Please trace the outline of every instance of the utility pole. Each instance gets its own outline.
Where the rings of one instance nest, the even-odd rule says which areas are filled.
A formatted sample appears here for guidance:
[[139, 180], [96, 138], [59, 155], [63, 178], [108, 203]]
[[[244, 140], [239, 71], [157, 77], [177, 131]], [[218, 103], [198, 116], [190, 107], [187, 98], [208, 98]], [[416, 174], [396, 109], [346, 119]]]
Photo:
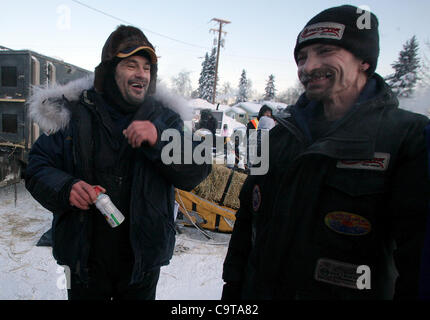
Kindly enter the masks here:
[[218, 66], [220, 53], [221, 39], [222, 33], [227, 34], [227, 32], [223, 31], [222, 32], [222, 28], [223, 24], [227, 24], [232, 23], [229, 21], [216, 18], [214, 18], [210, 21], [214, 21], [219, 23], [219, 28], [217, 29], [212, 29], [209, 31], [218, 32], [218, 42], [217, 49], [216, 66], [214, 84], [212, 101], [213, 105], [215, 103], [216, 91], [217, 80]]

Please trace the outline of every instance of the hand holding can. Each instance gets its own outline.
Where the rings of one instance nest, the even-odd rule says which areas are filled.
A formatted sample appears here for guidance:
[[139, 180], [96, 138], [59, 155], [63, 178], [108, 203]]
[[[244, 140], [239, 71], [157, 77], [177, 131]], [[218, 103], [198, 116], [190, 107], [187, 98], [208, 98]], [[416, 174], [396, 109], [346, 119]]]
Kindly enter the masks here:
[[110, 226], [114, 228], [118, 226], [123, 222], [125, 218], [122, 214], [116, 207], [111, 200], [109, 196], [102, 192], [102, 191], [97, 185], [94, 188], [97, 194], [97, 199], [95, 204], [98, 209], [105, 217]]

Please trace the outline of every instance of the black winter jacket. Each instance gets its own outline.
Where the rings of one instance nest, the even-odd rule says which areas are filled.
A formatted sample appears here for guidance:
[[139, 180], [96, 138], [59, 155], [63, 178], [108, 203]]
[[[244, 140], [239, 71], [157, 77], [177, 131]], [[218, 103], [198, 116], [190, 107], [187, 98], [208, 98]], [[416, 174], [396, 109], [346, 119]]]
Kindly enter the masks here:
[[[264, 176], [248, 176], [240, 195], [241, 204], [224, 264], [223, 277], [225, 282], [223, 298], [262, 299], [384, 299], [417, 297], [421, 255], [425, 230], [430, 189], [427, 173], [427, 155], [424, 139], [424, 128], [428, 122], [428, 118], [398, 108], [398, 101], [381, 77], [375, 75], [372, 98], [359, 100], [348, 114], [334, 124], [325, 135], [313, 140], [308, 124], [308, 108], [311, 102], [303, 95], [290, 110], [291, 116], [284, 119], [270, 132], [270, 171]], [[358, 266], [368, 266], [371, 278], [366, 282], [371, 288], [359, 289], [358, 282], [363, 271], [358, 272]]]
[[[91, 122], [101, 120], [93, 90], [83, 92], [79, 100], [69, 102], [65, 97], [57, 103], [57, 107], [67, 109], [71, 114], [70, 120], [64, 128], [50, 135], [41, 135], [32, 147], [25, 178], [27, 188], [35, 199], [54, 214], [52, 225], [53, 254], [59, 265], [67, 265], [84, 283], [88, 279], [88, 257], [91, 246], [91, 233], [94, 214], [69, 206], [69, 196], [72, 185], [80, 179], [92, 184], [93, 148], [94, 142]], [[134, 154], [133, 177], [131, 183], [131, 198], [129, 210], [130, 220], [129, 229], [130, 242], [134, 256], [134, 264], [131, 283], [141, 282], [144, 273], [168, 264], [172, 256], [175, 242], [175, 230], [173, 217], [174, 203], [174, 187], [189, 191], [202, 181], [209, 173], [211, 169], [210, 165], [178, 164], [165, 165], [161, 160], [161, 151], [166, 142], [159, 140], [164, 129], [173, 128], [183, 133], [183, 122], [178, 114], [162, 105], [162, 103], [148, 96], [143, 106], [136, 114], [134, 120], [150, 120], [156, 126], [158, 133], [158, 143], [153, 147], [142, 145]]]

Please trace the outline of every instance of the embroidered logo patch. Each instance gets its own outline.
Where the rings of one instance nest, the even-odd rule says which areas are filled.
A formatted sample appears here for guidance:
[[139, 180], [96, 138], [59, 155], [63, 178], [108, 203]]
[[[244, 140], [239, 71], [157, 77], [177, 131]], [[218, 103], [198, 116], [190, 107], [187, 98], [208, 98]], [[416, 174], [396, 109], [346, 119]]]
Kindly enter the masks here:
[[317, 261], [314, 277], [315, 280], [327, 283], [338, 286], [346, 287], [354, 289], [358, 289], [357, 284], [357, 280], [360, 275], [357, 272], [359, 265], [356, 265], [329, 259], [322, 258]]
[[347, 212], [337, 211], [335, 212], [331, 212], [326, 215], [324, 221], [327, 227], [333, 231], [345, 235], [358, 236], [362, 236], [368, 234], [371, 230], [371, 225], [369, 221], [365, 218], [361, 216]]
[[252, 206], [254, 211], [256, 212], [260, 208], [261, 200], [261, 193], [259, 185], [255, 185], [253, 189], [252, 196]]
[[382, 153], [376, 152], [373, 159], [365, 160], [342, 160], [338, 161], [336, 166], [337, 168], [352, 169], [360, 169], [369, 170], [382, 171], [386, 171], [388, 167], [390, 159], [390, 153]]
[[329, 22], [322, 22], [305, 27], [302, 31], [299, 37], [299, 43], [301, 43], [308, 40], [321, 38], [330, 39], [341, 40], [345, 29], [345, 25], [337, 23]]

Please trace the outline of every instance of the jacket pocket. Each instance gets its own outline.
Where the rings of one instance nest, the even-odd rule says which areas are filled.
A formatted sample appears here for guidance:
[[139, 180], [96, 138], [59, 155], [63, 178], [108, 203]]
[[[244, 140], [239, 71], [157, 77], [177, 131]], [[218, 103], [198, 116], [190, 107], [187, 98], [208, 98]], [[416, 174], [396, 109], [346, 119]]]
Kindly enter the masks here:
[[175, 230], [173, 218], [173, 212], [171, 215], [170, 213], [164, 204], [162, 209], [160, 207], [155, 205], [150, 198], [147, 198], [146, 200], [152, 208], [156, 214], [160, 216], [163, 221], [163, 223], [169, 225], [167, 226], [175, 232]]
[[[383, 245], [385, 236], [389, 227], [389, 219], [385, 201], [387, 188], [384, 175], [380, 173], [361, 170], [337, 169], [328, 174], [322, 187], [317, 209], [317, 222], [315, 226], [315, 240], [326, 255], [335, 259], [337, 254], [339, 258], [346, 257], [367, 259], [369, 255], [373, 256]], [[365, 264], [363, 260], [360, 264]]]
[[386, 192], [385, 177], [381, 173], [365, 171], [366, 170], [342, 169], [336, 169], [333, 173], [328, 175], [325, 182], [327, 185], [335, 189], [352, 197], [357, 197], [375, 194], [380, 194]]
[[86, 237], [86, 230], [84, 223], [81, 219], [82, 214], [88, 214], [75, 210], [64, 212], [55, 214], [52, 227], [52, 238], [53, 254], [59, 265], [66, 265], [70, 267], [73, 272], [79, 271], [75, 269], [77, 261], [82, 257], [82, 248], [86, 245], [85, 241]]

